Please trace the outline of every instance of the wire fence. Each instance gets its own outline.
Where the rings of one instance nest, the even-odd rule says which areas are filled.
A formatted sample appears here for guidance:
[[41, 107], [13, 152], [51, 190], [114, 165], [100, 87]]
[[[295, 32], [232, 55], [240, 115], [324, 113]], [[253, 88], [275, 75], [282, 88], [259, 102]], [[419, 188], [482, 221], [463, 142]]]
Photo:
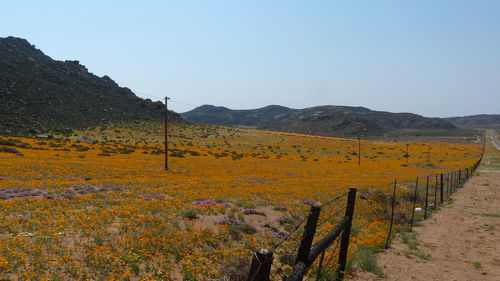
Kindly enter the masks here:
[[[287, 281], [312, 280], [342, 280], [344, 277], [357, 189], [350, 187], [349, 192], [340, 194], [322, 204], [312, 204], [309, 213], [286, 235], [271, 249], [260, 249], [253, 254], [251, 266], [247, 281], [275, 281], [280, 280]], [[412, 179], [394, 179], [390, 195], [383, 192], [373, 194], [380, 197], [376, 201], [384, 203], [373, 209], [376, 216], [380, 216], [388, 221], [387, 237], [385, 247], [388, 248], [394, 235], [393, 226], [408, 226], [411, 230], [416, 223], [426, 219], [441, 205], [448, 201], [452, 195], [468, 180], [481, 163], [485, 147], [484, 142], [480, 157], [472, 166], [444, 173], [438, 173]]]

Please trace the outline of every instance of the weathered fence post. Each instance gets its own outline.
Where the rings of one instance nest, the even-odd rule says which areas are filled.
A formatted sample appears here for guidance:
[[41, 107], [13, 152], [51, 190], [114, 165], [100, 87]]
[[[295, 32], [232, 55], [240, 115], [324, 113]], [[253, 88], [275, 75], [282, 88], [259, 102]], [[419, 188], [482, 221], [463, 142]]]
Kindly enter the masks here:
[[304, 232], [299, 248], [295, 262], [295, 264], [300, 263], [298, 262], [303, 262], [307, 264], [308, 258], [313, 240], [316, 232], [316, 228], [321, 210], [321, 206], [315, 204], [311, 206], [310, 211], [304, 231]]
[[414, 192], [414, 199], [412, 211], [412, 215], [410, 225], [410, 229], [412, 230], [414, 219], [415, 210], [417, 198], [418, 179], [418, 177], [417, 176]]
[[457, 188], [456, 182], [457, 184], [457, 174], [458, 173], [454, 172], [452, 174], [452, 193], [456, 191], [456, 186]]
[[427, 176], [426, 191], [425, 202], [424, 219], [424, 221], [427, 217], [428, 200], [429, 183], [429, 176]]
[[458, 176], [459, 180], [459, 187], [462, 183], [462, 170], [459, 170], [459, 178]]
[[342, 233], [339, 252], [339, 266], [337, 270], [337, 276], [336, 280], [342, 280], [344, 276], [347, 258], [349, 243], [350, 233], [352, 222], [354, 211], [355, 202], [357, 190], [356, 188], [350, 188], [348, 193], [347, 206], [345, 215], [348, 219], [345, 227]]
[[450, 196], [452, 195], [454, 191], [455, 177], [455, 173], [454, 170], [451, 174], [451, 183], [450, 192]]
[[250, 272], [248, 276], [247, 281], [269, 281], [271, 266], [273, 262], [273, 252], [268, 249], [260, 249], [256, 250], [252, 257], [252, 261], [250, 269]]
[[324, 259], [324, 257], [326, 249], [321, 253], [321, 254], [318, 266], [318, 269], [316, 277], [316, 281], [319, 281], [321, 277], [322, 266]]
[[447, 200], [449, 196], [450, 198], [450, 173], [449, 173], [447, 174], [446, 175], [446, 198]]
[[453, 195], [454, 181], [454, 172], [451, 172], [450, 179], [450, 188], [449, 197], [451, 197], [452, 193]]
[[437, 198], [438, 182], [438, 176], [439, 175], [435, 174], [435, 185], [434, 200], [434, 208], [437, 208]]
[[441, 173], [440, 176], [440, 201], [442, 205], [443, 203], [443, 173]]
[[391, 217], [390, 226], [387, 239], [385, 248], [387, 249], [389, 246], [389, 242], [392, 230], [394, 214], [394, 210], [395, 200], [396, 190], [397, 180], [395, 180], [394, 183], [393, 193], [392, 200], [392, 206]]

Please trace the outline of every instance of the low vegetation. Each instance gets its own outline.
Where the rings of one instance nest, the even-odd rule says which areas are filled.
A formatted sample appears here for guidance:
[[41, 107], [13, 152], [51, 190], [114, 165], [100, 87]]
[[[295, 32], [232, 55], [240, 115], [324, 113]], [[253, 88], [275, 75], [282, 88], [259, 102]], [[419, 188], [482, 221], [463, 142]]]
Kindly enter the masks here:
[[[304, 218], [312, 202], [324, 202], [346, 192], [348, 187], [357, 187], [359, 191], [355, 211], [349, 259], [359, 261], [377, 273], [371, 253], [386, 242], [389, 199], [394, 179], [398, 178], [399, 193], [396, 208], [396, 226], [407, 224], [410, 204], [404, 195], [411, 193], [415, 178], [471, 166], [479, 158], [481, 145], [437, 142], [410, 143], [409, 158], [404, 158], [406, 143], [390, 141], [362, 141], [361, 163], [358, 167], [357, 140], [340, 139], [210, 126], [177, 125], [169, 127], [169, 171], [164, 170], [164, 148], [161, 124], [141, 122], [110, 125], [81, 131], [67, 138], [58, 136], [48, 140], [26, 138], [0, 137], [2, 146], [18, 150], [23, 156], [1, 152], [0, 192], [0, 272], [2, 276], [30, 280], [110, 280], [203, 280], [210, 279], [243, 280], [254, 249], [274, 246]], [[294, 258], [293, 240], [303, 234], [299, 230], [276, 251], [275, 263], [289, 270]], [[333, 220], [324, 223], [317, 229], [319, 238], [337, 223]], [[84, 135], [89, 142], [76, 142]]]

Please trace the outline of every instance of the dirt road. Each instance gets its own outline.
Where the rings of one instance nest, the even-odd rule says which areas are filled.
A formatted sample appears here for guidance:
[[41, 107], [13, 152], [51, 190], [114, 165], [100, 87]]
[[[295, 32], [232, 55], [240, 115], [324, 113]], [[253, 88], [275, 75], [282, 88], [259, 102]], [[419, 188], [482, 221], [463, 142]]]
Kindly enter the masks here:
[[384, 273], [379, 277], [372, 273], [355, 268], [351, 280], [479, 280], [500, 280], [500, 153], [493, 145], [490, 138], [483, 160], [483, 164], [478, 170], [477, 175], [473, 177], [460, 189], [453, 196], [452, 202], [448, 204], [426, 221], [421, 226], [414, 229], [414, 233], [408, 233], [398, 236], [392, 243], [390, 249], [383, 251], [375, 256], [379, 267]]

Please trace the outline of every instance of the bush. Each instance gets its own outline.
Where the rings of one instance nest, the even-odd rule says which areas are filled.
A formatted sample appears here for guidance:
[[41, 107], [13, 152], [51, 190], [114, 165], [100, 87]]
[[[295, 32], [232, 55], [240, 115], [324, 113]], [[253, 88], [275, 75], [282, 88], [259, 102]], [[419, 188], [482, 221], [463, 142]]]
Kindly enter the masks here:
[[16, 149], [9, 147], [0, 147], [0, 152], [3, 152], [15, 154], [21, 156], [23, 156], [23, 154], [19, 151]]
[[183, 217], [191, 220], [198, 218], [198, 212], [194, 209], [187, 209], [183, 211], [182, 214]]
[[382, 270], [377, 266], [377, 263], [372, 250], [364, 248], [360, 250], [359, 259], [359, 264], [362, 269], [371, 272], [375, 274], [379, 277], [383, 276]]

